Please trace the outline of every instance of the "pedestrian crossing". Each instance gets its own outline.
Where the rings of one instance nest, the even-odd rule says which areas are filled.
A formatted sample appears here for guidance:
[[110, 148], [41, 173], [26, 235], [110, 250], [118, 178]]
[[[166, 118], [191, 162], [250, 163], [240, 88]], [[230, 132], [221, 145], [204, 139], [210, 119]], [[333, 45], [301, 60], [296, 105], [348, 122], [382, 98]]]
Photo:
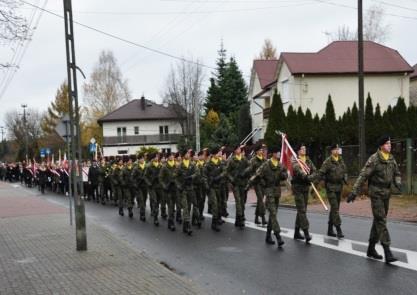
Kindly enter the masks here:
[[[313, 238], [310, 242], [310, 244], [353, 255], [368, 258], [366, 254], [368, 243], [364, 242], [347, 239], [340, 239], [329, 237], [326, 235], [311, 233]], [[400, 260], [391, 264], [393, 265], [412, 270], [417, 271], [417, 252], [408, 250], [391, 247], [391, 250], [395, 256]], [[288, 238], [293, 239], [294, 231], [293, 229], [281, 228], [281, 236]], [[246, 221], [245, 226], [252, 229], [266, 232], [266, 227], [259, 226], [252, 222]], [[231, 218], [223, 218], [224, 221], [228, 223], [234, 224], [235, 220]], [[381, 245], [376, 245], [376, 249], [379, 253], [383, 253], [383, 249]], [[375, 260], [377, 261], [385, 263], [383, 260]], [[208, 217], [212, 216], [208, 214], [203, 214]], [[304, 243], [304, 240], [299, 242]]]

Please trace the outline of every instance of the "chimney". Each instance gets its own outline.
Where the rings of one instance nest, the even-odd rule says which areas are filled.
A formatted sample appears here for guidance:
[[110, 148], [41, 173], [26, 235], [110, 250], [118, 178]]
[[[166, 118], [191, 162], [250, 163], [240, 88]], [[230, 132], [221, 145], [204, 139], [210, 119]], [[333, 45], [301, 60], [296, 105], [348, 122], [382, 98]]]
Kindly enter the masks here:
[[145, 98], [143, 95], [140, 100], [140, 102], [142, 110], [145, 110], [146, 106], [146, 103]]

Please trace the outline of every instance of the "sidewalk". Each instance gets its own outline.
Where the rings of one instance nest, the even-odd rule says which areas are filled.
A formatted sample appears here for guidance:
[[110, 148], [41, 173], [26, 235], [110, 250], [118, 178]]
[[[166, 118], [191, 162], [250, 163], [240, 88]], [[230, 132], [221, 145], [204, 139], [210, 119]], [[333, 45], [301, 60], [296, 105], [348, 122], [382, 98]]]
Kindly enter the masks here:
[[68, 211], [63, 208], [52, 204], [11, 185], [1, 182], [0, 187], [0, 294], [134, 294], [199, 294], [198, 288], [193, 283], [169, 270], [144, 254], [132, 248], [126, 243], [115, 238], [111, 233], [87, 220], [88, 252], [77, 252], [75, 244], [75, 228], [69, 225]]

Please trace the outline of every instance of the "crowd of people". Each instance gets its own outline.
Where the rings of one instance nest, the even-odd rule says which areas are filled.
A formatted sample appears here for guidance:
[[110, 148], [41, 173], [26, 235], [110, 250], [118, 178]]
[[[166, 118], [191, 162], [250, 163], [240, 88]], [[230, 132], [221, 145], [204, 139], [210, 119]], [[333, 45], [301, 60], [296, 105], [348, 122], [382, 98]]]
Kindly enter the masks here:
[[[313, 239], [309, 231], [309, 222], [306, 214], [310, 187], [312, 183], [324, 182], [330, 209], [328, 222], [327, 235], [341, 239], [344, 235], [341, 228], [341, 219], [339, 211], [343, 186], [347, 182], [346, 166], [341, 156], [341, 148], [335, 143], [331, 148], [331, 154], [318, 170], [307, 155], [307, 149], [303, 143], [293, 147], [297, 157], [293, 157], [291, 167], [285, 167], [280, 161], [280, 148], [259, 144], [249, 147], [238, 145], [232, 148], [220, 148], [204, 149], [196, 154], [191, 149], [181, 153], [151, 153], [133, 157], [103, 159], [82, 162], [81, 173], [76, 172], [82, 179], [82, 186], [74, 187], [69, 185], [70, 166], [68, 161], [41, 163], [31, 162], [0, 164], [0, 179], [10, 181], [19, 181], [29, 187], [37, 187], [44, 194], [45, 189], [68, 196], [69, 189], [77, 189], [85, 200], [118, 207], [118, 214], [124, 217], [126, 207], [129, 218], [134, 218], [134, 206], [137, 206], [140, 220], [146, 223], [146, 205], [150, 206], [150, 218], [155, 226], [159, 226], [161, 218], [167, 221], [167, 228], [174, 232], [179, 223], [184, 233], [191, 236], [194, 227], [201, 228], [204, 218], [204, 212], [207, 200], [208, 213], [212, 215], [211, 229], [216, 232], [220, 231], [225, 217], [229, 216], [227, 203], [230, 189], [233, 193], [235, 204], [235, 226], [244, 230], [246, 218], [245, 212], [248, 190], [253, 188], [257, 198], [254, 221], [258, 225], [267, 227], [265, 242], [280, 247], [284, 245], [277, 216], [282, 182], [287, 181], [291, 184], [297, 211], [295, 220], [294, 239], [303, 240], [308, 244]], [[382, 259], [375, 249], [376, 243], [381, 242], [387, 263], [396, 261], [390, 250], [390, 239], [386, 224], [391, 185], [400, 186], [401, 180], [397, 165], [391, 153], [391, 145], [389, 137], [382, 137], [378, 143], [378, 151], [370, 157], [360, 174], [347, 201], [352, 203], [360, 193], [363, 183], [368, 181], [374, 219], [369, 240], [367, 256], [376, 259]]]

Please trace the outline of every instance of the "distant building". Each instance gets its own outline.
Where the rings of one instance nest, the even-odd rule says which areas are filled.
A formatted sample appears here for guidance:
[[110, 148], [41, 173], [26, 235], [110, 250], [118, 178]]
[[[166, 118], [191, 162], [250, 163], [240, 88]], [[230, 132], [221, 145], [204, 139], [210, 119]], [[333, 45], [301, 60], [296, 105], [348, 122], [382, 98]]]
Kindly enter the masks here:
[[135, 99], [131, 101], [112, 112], [99, 119], [98, 122], [103, 128], [103, 150], [104, 156], [131, 155], [136, 153], [142, 147], [154, 146], [164, 152], [177, 152], [177, 144], [182, 134], [182, 130], [179, 118], [172, 105], [164, 104], [158, 104], [142, 97], [141, 99]]
[[[253, 118], [253, 128], [262, 123], [265, 127], [260, 138], [262, 138], [266, 128], [273, 93], [276, 89], [281, 96], [285, 110], [291, 105], [296, 109], [300, 107], [305, 111], [308, 107], [313, 115], [317, 113], [320, 117], [324, 114], [328, 95], [331, 95], [334, 104], [336, 116], [342, 115], [354, 102], [358, 102], [358, 80], [357, 41], [335, 41], [317, 52], [311, 53], [296, 53], [282, 52], [278, 60], [254, 61], [249, 96]], [[396, 50], [390, 48], [371, 41], [364, 41], [365, 99], [369, 92], [375, 106], [378, 102], [383, 112], [389, 105], [395, 105], [399, 97], [403, 97], [408, 105], [410, 98], [410, 76], [414, 70]], [[266, 82], [271, 81], [267, 84], [262, 86], [260, 78], [263, 74]], [[269, 69], [276, 68], [275, 75], [271, 75]]]

